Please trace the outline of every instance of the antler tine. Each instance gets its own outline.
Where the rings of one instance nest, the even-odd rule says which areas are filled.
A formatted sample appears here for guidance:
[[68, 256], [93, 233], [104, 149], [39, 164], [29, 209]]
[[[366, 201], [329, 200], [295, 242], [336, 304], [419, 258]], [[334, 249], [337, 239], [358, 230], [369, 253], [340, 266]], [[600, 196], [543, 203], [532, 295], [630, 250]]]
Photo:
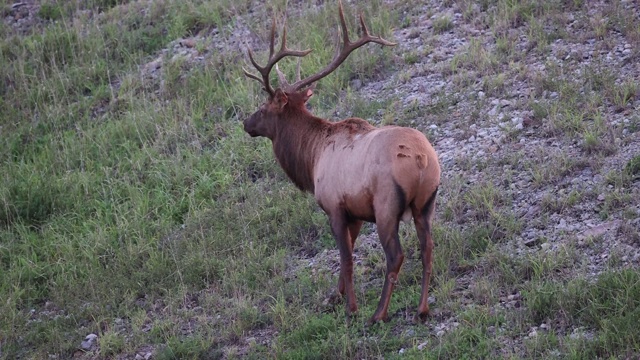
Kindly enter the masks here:
[[[297, 89], [292, 88], [288, 81], [287, 80], [285, 75], [279, 68], [277, 63], [275, 66], [276, 72], [277, 72], [280, 84], [280, 87], [287, 90], [288, 91], [294, 91]], [[298, 59], [296, 69], [296, 82], [301, 80], [301, 62], [299, 57]]]
[[248, 77], [256, 80], [260, 82], [262, 82], [262, 79], [257, 76], [250, 73], [243, 67], [242, 69], [243, 69], [244, 74]]
[[275, 69], [279, 79], [281, 89], [282, 88], [287, 88], [290, 86], [287, 80], [286, 79], [285, 75], [279, 68], [277, 63], [275, 66]]
[[271, 86], [269, 80], [269, 75], [274, 65], [283, 58], [287, 56], [303, 57], [310, 53], [311, 49], [301, 51], [288, 49], [286, 45], [286, 19], [283, 28], [280, 50], [274, 54], [275, 44], [275, 29], [276, 23], [275, 16], [272, 22], [272, 27], [270, 35], [270, 48], [269, 58], [266, 65], [262, 67], [255, 61], [252, 50], [248, 48], [248, 56], [253, 66], [257, 69], [261, 76], [261, 79], [256, 75], [250, 73], [243, 69], [246, 76], [259, 81], [263, 84], [264, 90], [268, 92], [272, 97], [275, 93], [274, 89]]
[[363, 35], [356, 42], [351, 42], [349, 38], [347, 25], [346, 24], [342, 3], [343, 2], [339, 1], [339, 11], [340, 25], [342, 32], [343, 41], [342, 48], [338, 50], [331, 63], [319, 72], [304, 79], [296, 81], [291, 87], [294, 90], [298, 90], [315, 82], [321, 79], [337, 69], [348, 56], [352, 52], [358, 48], [370, 42], [377, 43], [384, 46], [394, 46], [397, 44], [376, 36], [371, 36], [364, 22], [364, 16], [360, 13], [360, 23]]
[[359, 17], [361, 29], [364, 35], [366, 36], [370, 36], [368, 30], [364, 21], [364, 18], [363, 13], [360, 13]]
[[345, 45], [350, 44], [350, 40], [349, 38], [348, 31], [343, 10], [343, 6], [341, 0], [339, 0], [339, 15], [343, 38], [343, 44]]
[[367, 27], [364, 21], [364, 17], [362, 13], [360, 13], [360, 23], [363, 34], [363, 38], [369, 39], [367, 40], [373, 42], [380, 44], [384, 46], [394, 46], [398, 44], [386, 40], [378, 36], [374, 36], [370, 35]]

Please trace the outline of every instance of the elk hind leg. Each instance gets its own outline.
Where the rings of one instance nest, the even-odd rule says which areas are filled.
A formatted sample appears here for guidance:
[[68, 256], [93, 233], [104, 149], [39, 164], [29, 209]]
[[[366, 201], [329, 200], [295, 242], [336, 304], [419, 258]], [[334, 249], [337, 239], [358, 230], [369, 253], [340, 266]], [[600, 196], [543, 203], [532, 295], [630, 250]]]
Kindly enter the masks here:
[[435, 207], [436, 189], [422, 209], [412, 206], [412, 210], [418, 238], [420, 243], [421, 257], [423, 268], [423, 273], [421, 295], [418, 307], [417, 315], [423, 320], [429, 313], [428, 294], [430, 283], [430, 279], [432, 272], [434, 242], [432, 238], [432, 224]]
[[381, 296], [376, 310], [370, 321], [372, 323], [388, 320], [388, 309], [392, 293], [396, 283], [404, 257], [398, 235], [399, 219], [395, 217], [388, 217], [386, 221], [377, 217], [378, 221], [376, 222], [379, 235], [386, 257], [387, 268], [386, 275]]

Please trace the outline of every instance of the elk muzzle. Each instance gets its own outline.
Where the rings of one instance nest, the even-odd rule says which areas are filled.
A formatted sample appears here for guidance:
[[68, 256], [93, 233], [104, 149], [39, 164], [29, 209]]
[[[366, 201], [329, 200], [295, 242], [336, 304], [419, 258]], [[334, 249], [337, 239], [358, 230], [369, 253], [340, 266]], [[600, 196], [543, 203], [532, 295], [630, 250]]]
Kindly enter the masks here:
[[259, 123], [260, 117], [259, 115], [259, 111], [253, 114], [243, 122], [244, 130], [247, 133], [252, 137], [255, 137], [263, 135], [259, 133], [257, 124]]

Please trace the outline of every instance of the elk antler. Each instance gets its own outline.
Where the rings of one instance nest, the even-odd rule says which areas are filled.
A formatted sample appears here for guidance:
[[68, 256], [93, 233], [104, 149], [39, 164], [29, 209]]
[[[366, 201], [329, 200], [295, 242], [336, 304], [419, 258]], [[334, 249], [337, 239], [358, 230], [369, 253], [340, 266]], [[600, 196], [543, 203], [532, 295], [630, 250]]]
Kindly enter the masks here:
[[[342, 2], [339, 0], [339, 14], [343, 39], [342, 49], [335, 55], [331, 63], [319, 72], [304, 79], [300, 80], [300, 65], [298, 62], [297, 77], [297, 81], [289, 86], [283, 74], [276, 68], [280, 79], [281, 87], [286, 88], [287, 91], [296, 91], [311, 84], [328, 75], [340, 66], [352, 51], [370, 42], [377, 43], [384, 46], [395, 46], [396, 44], [377, 36], [370, 35], [362, 14], [359, 17], [362, 35], [357, 41], [351, 42], [349, 38], [348, 31], [343, 11]], [[248, 49], [248, 54], [252, 63], [261, 75], [262, 79], [244, 70], [245, 75], [261, 82], [268, 93], [273, 96], [274, 92], [269, 83], [269, 74], [274, 65], [284, 57], [289, 56], [303, 57], [310, 53], [311, 49], [302, 51], [291, 50], [286, 47], [286, 23], [283, 27], [282, 42], [281, 47], [278, 53], [274, 55], [275, 31], [275, 17], [272, 23], [272, 28], [270, 38], [270, 54], [267, 64], [263, 67], [259, 66], [254, 59], [251, 49]]]
[[351, 42], [349, 38], [348, 31], [343, 11], [342, 1], [339, 1], [339, 14], [341, 25], [343, 40], [342, 48], [334, 57], [331, 63], [319, 72], [299, 81], [299, 76], [296, 82], [289, 86], [288, 90], [297, 91], [319, 80], [328, 75], [338, 68], [344, 60], [348, 57], [351, 52], [364, 45], [370, 42], [377, 43], [384, 46], [394, 46], [398, 44], [390, 42], [380, 37], [370, 35], [368, 30], [365, 24], [362, 12], [359, 17], [362, 35], [357, 41]]
[[[279, 68], [277, 64], [276, 63], [275, 68], [279, 79], [280, 87], [285, 89], [289, 89], [292, 87], [291, 86], [288, 82], [285, 75]], [[300, 73], [300, 68], [301, 64], [300, 59], [298, 59], [296, 71], [296, 81], [300, 81], [301, 77]]]
[[312, 51], [310, 49], [302, 51], [292, 50], [288, 49], [286, 45], [286, 22], [283, 26], [283, 29], [280, 50], [274, 56], [275, 34], [276, 21], [274, 16], [272, 23], [272, 27], [270, 37], [270, 51], [269, 58], [266, 65], [262, 67], [258, 65], [253, 56], [252, 50], [248, 47], [248, 54], [251, 62], [263, 78], [261, 79], [256, 75], [250, 73], [243, 68], [243, 70], [246, 76], [254, 79], [262, 83], [265, 91], [267, 91], [272, 97], [275, 93], [269, 82], [269, 75], [273, 67], [278, 61], [287, 56], [303, 57]]

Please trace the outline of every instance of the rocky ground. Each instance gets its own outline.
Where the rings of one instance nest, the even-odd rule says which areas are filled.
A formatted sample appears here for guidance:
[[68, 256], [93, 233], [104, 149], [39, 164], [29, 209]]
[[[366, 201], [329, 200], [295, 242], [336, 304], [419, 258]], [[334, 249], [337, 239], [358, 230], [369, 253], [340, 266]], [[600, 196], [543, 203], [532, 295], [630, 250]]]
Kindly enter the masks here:
[[[440, 8], [434, 3], [412, 12], [432, 15], [417, 15], [410, 23], [418, 25], [394, 31], [401, 53], [419, 51], [430, 46], [433, 50], [413, 64], [396, 73], [391, 79], [365, 85], [361, 91], [374, 98], [397, 96], [407, 108], [417, 103], [428, 108], [435, 100], [448, 93], [456, 98], [456, 103], [448, 107], [449, 117], [435, 126], [416, 119], [417, 125], [429, 130], [443, 166], [445, 183], [459, 176], [469, 183], [483, 179], [510, 193], [512, 197], [511, 211], [526, 220], [521, 235], [508, 244], [516, 252], [532, 250], [530, 240], [538, 238], [548, 239], [547, 245], [532, 251], [550, 251], [569, 242], [580, 242], [587, 237], [600, 237], [602, 247], [588, 254], [592, 270], [596, 275], [611, 251], [624, 253], [622, 263], [637, 266], [640, 260], [639, 244], [620, 231], [622, 213], [614, 213], [610, 219], [601, 219], [597, 211], [612, 187], [604, 178], [605, 173], [623, 171], [625, 165], [640, 153], [640, 136], [632, 127], [636, 126], [640, 97], [636, 96], [626, 108], [618, 109], [615, 105], [604, 106], [602, 115], [611, 132], [605, 141], [614, 143], [615, 150], [604, 156], [585, 154], [580, 140], [549, 132], [544, 123], [536, 123], [531, 104], [557, 98], [559, 93], [545, 90], [538, 95], [534, 78], [552, 64], [561, 68], [564, 76], [580, 82], [587, 68], [594, 65], [614, 69], [617, 82], [639, 78], [640, 64], [637, 60], [637, 49], [621, 34], [613, 32], [606, 45], [596, 39], [594, 34], [585, 29], [585, 23], [604, 7], [604, 3], [593, 2], [588, 12], [566, 12], [562, 14], [566, 32], [573, 35], [568, 39], [557, 39], [549, 44], [550, 53], [540, 54], [530, 51], [532, 40], [518, 29], [509, 29], [509, 37], [514, 38], [515, 52], [525, 52], [527, 56], [518, 63], [520, 76], [505, 68], [507, 76], [516, 75], [504, 83], [504, 89], [493, 95], [486, 94], [481, 81], [463, 87], [441, 70], [449, 68], [453, 59], [469, 50], [469, 43], [476, 40], [486, 52], [496, 47], [496, 33], [464, 20], [459, 8]], [[557, 167], [560, 153], [564, 156], [580, 158], [585, 161], [565, 176], [559, 176], [543, 186], [536, 186], [525, 160], [540, 158], [546, 167]], [[545, 196], [559, 197], [574, 190], [594, 194], [595, 198], [584, 199], [570, 209], [552, 213], [543, 225], [531, 220], [539, 216]], [[449, 16], [453, 23], [451, 30], [425, 40], [422, 36], [411, 35], [431, 33], [434, 19]], [[635, 2], [624, 2], [625, 10], [638, 16], [640, 8]], [[640, 228], [640, 217], [628, 220], [628, 225], [636, 229]], [[637, 180], [633, 186], [633, 194], [637, 197], [639, 188]], [[506, 160], [514, 154], [522, 155], [517, 161]], [[478, 162], [488, 163], [486, 168], [478, 169]], [[640, 202], [634, 200], [636, 214], [640, 209]], [[506, 173], [513, 173], [507, 180]], [[470, 74], [479, 77], [483, 74]]]

